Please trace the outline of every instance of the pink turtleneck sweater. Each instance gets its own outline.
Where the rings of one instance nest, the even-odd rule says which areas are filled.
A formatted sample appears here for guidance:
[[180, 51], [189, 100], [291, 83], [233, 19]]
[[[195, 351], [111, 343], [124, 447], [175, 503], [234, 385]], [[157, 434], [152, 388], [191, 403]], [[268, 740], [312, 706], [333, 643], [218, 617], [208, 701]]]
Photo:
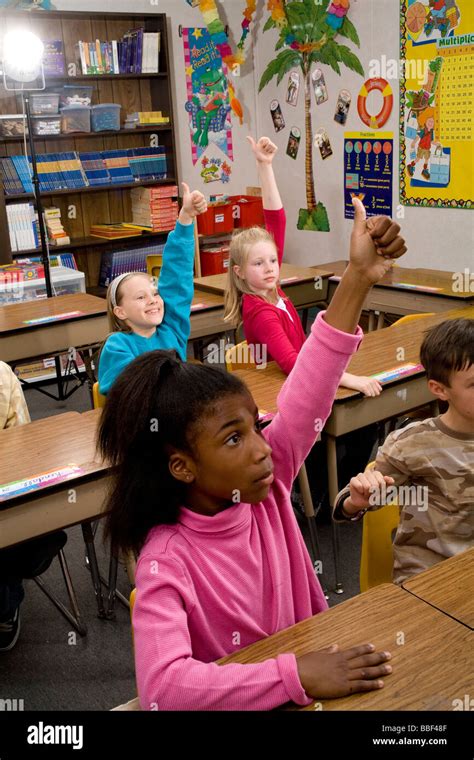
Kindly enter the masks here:
[[146, 710], [269, 710], [289, 701], [304, 705], [310, 702], [299, 680], [296, 657], [290, 652], [257, 664], [227, 664], [219, 667], [214, 661], [326, 609], [327, 605], [294, 515], [290, 498], [292, 483], [316, 439], [316, 421], [325, 421], [329, 415], [340, 378], [362, 338], [360, 328], [352, 335], [336, 330], [327, 324], [320, 313], [278, 397], [278, 412], [263, 434], [272, 448], [275, 479], [265, 500], [257, 504], [239, 503], [213, 516], [204, 516], [182, 507], [177, 525], [158, 525], [150, 531], [139, 558], [136, 575], [137, 596], [133, 616], [136, 672], [140, 704]]

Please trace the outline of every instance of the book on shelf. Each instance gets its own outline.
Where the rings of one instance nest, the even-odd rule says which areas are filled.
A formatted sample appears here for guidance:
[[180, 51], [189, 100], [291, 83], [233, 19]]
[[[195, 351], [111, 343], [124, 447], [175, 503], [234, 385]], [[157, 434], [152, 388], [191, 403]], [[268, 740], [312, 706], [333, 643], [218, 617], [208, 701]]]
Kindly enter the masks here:
[[119, 40], [102, 40], [98, 39], [90, 41], [79, 40], [76, 45], [76, 57], [83, 76], [153, 73], [159, 73], [160, 32], [147, 32], [141, 27], [129, 31]]
[[128, 150], [124, 149], [104, 151], [101, 154], [113, 184], [133, 183], [135, 179], [130, 168]]
[[109, 251], [102, 254], [99, 284], [102, 287], [107, 287], [113, 279], [121, 274], [132, 272], [147, 272], [147, 256], [153, 254], [162, 254], [164, 249], [164, 244], [157, 245], [155, 241], [150, 241], [148, 244], [137, 247], [122, 249], [114, 251]]
[[44, 219], [50, 245], [56, 246], [69, 245], [71, 241], [67, 233], [64, 229], [61, 220], [61, 210], [57, 207], [49, 207], [44, 210]]
[[176, 185], [167, 187], [146, 187], [134, 188], [131, 193], [132, 209], [132, 223], [136, 225], [145, 226], [153, 232], [164, 232], [169, 231], [174, 228], [179, 214], [179, 208], [177, 200], [178, 189]]
[[92, 237], [96, 237], [108, 239], [114, 239], [136, 237], [141, 235], [141, 231], [135, 228], [131, 228], [122, 223], [106, 223], [102, 224], [93, 224], [90, 229], [90, 234]]
[[53, 40], [49, 41], [43, 41], [44, 46], [43, 59], [44, 77], [61, 77], [65, 75], [65, 59], [62, 40]]
[[103, 158], [100, 152], [85, 152], [78, 154], [86, 178], [90, 186], [108, 185], [111, 184], [111, 178], [106, 166]]
[[[59, 266], [64, 267], [78, 271], [78, 267], [73, 253], [69, 252], [51, 255], [49, 257], [50, 266], [55, 267]], [[42, 264], [42, 258], [39, 256], [29, 256], [24, 258], [17, 258], [15, 262], [17, 265], [24, 266], [34, 266]]]
[[12, 252], [34, 249], [38, 247], [39, 243], [37, 220], [37, 216], [34, 207], [32, 203], [15, 203], [6, 206], [8, 229], [9, 230], [10, 242]]
[[24, 192], [34, 194], [33, 186], [31, 178], [31, 172], [28, 160], [22, 155], [10, 156], [18, 177], [23, 187]]

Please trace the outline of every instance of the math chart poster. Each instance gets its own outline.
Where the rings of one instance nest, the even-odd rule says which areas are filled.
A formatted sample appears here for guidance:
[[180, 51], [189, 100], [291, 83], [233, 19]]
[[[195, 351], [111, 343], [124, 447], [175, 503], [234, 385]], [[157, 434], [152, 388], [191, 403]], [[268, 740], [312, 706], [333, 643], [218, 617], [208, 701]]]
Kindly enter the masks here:
[[401, 0], [401, 58], [405, 63], [401, 82], [400, 105], [400, 189], [401, 201], [404, 205], [472, 209], [474, 200], [472, 169], [474, 165], [474, 0]]
[[346, 219], [354, 219], [354, 210], [351, 200], [354, 196], [358, 197], [365, 205], [367, 216], [384, 215], [392, 216], [393, 160], [393, 132], [349, 132], [344, 135], [344, 214]]
[[232, 127], [227, 79], [227, 69], [206, 28], [186, 28], [182, 29], [184, 52], [187, 95], [187, 100], [184, 106], [189, 116], [193, 165], [197, 162], [209, 145], [217, 146], [229, 159], [233, 161]]

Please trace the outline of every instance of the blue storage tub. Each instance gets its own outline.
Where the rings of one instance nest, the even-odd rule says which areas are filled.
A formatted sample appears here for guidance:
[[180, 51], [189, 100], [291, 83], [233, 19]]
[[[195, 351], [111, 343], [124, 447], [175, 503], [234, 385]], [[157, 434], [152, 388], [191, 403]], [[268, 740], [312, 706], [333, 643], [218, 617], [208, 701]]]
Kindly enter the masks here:
[[92, 131], [96, 132], [107, 131], [116, 131], [120, 130], [120, 112], [121, 108], [120, 104], [110, 103], [101, 104], [92, 106], [91, 117]]

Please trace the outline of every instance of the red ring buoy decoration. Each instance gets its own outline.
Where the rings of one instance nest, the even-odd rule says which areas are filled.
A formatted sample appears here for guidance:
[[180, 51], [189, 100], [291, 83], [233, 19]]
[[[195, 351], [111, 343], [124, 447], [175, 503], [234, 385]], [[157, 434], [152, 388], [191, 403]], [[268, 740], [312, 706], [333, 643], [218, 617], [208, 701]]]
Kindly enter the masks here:
[[[393, 106], [393, 92], [391, 87], [385, 79], [381, 78], [370, 78], [363, 85], [358, 96], [357, 107], [359, 115], [364, 124], [373, 129], [381, 128], [387, 121], [391, 113]], [[368, 94], [373, 90], [377, 90], [381, 92], [383, 97], [383, 106], [381, 111], [375, 116], [371, 116], [368, 112], [366, 106], [366, 101]]]

